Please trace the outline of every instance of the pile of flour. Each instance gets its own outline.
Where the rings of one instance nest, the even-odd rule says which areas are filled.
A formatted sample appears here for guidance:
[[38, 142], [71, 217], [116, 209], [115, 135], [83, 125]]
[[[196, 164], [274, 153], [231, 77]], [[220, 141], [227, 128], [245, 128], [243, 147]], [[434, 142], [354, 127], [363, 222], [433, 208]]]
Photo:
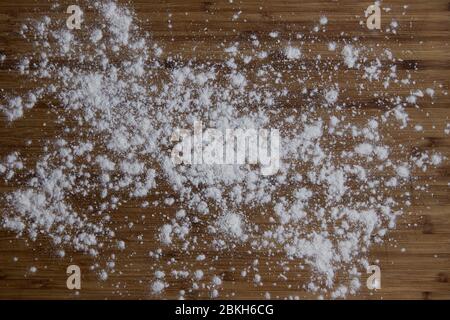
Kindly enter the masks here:
[[[37, 163], [27, 166], [19, 153], [10, 154], [0, 165], [0, 175], [9, 183], [20, 177], [29, 177], [12, 192], [2, 195], [1, 227], [34, 240], [43, 235], [50, 238], [61, 257], [70, 248], [101, 258], [104, 248], [126, 249], [126, 242], [119, 238], [112, 214], [128, 201], [139, 201], [144, 208], [176, 207], [172, 214], [161, 214], [159, 232], [150, 236], [160, 243], [160, 249], [149, 254], [156, 275], [149, 285], [149, 294], [162, 294], [177, 278], [187, 279], [188, 287], [180, 291], [180, 299], [188, 292], [205, 291], [213, 298], [219, 297], [224, 275], [215, 272], [215, 257], [232, 249], [243, 248], [267, 257], [277, 257], [277, 266], [285, 266], [279, 276], [283, 282], [293, 270], [286, 265], [293, 260], [298, 271], [309, 270], [310, 280], [298, 286], [320, 297], [342, 297], [359, 292], [361, 275], [371, 263], [368, 258], [371, 247], [384, 241], [389, 230], [395, 228], [397, 219], [410, 205], [410, 187], [416, 171], [440, 164], [444, 159], [438, 154], [409, 155], [406, 147], [387, 138], [386, 131], [403, 129], [409, 126], [408, 108], [418, 108], [420, 99], [431, 99], [438, 88], [421, 88], [409, 71], [397, 72], [398, 61], [389, 49], [379, 50], [360, 46], [357, 38], [325, 42], [322, 33], [329, 23], [327, 17], [318, 17], [318, 24], [311, 26], [311, 31], [289, 35], [289, 43], [280, 42], [281, 34], [277, 29], [264, 37], [253, 34], [245, 41], [222, 44], [223, 59], [198, 62], [167, 52], [142, 29], [132, 9], [115, 1], [82, 1], [80, 7], [93, 13], [95, 19], [83, 21], [82, 32], [68, 29], [64, 20], [48, 16], [25, 23], [20, 34], [34, 46], [33, 53], [17, 59], [17, 71], [34, 85], [32, 90], [16, 94], [9, 92], [3, 97], [0, 108], [9, 122], [18, 121], [39, 103], [47, 103], [62, 129], [54, 140], [49, 140]], [[200, 120], [205, 128], [228, 129], [278, 129], [281, 135], [281, 169], [273, 176], [261, 176], [259, 165], [175, 164], [171, 159], [172, 135], [178, 128], [191, 130]], [[187, 256], [204, 249], [206, 243], [213, 255], [198, 254], [195, 265], [182, 261], [170, 261], [168, 273], [164, 250], [182, 250]], [[233, 272], [259, 286], [264, 280], [259, 272], [258, 259], [248, 261], [248, 268]], [[367, 95], [373, 96], [372, 111], [367, 111], [365, 102], [349, 98]], [[408, 96], [392, 95], [385, 88], [410, 89]], [[330, 53], [326, 57], [307, 48], [320, 44]], [[100, 279], [107, 280], [110, 267], [98, 270]], [[343, 73], [354, 79], [349, 83], [338, 76]], [[56, 13], [66, 10], [57, 4], [53, 8]], [[162, 201], [149, 201], [155, 195], [162, 197]], [[13, 62], [14, 56], [1, 59]]]

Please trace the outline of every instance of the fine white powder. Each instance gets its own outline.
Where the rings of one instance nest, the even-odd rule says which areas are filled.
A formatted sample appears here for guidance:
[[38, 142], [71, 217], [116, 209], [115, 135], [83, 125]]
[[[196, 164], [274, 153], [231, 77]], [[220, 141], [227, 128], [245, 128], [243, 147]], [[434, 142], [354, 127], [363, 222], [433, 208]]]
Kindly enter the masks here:
[[[418, 88], [409, 71], [402, 80], [396, 71], [397, 60], [389, 50], [376, 54], [355, 40], [328, 42], [317, 36], [294, 35], [302, 44], [294, 42], [280, 48], [281, 32], [272, 31], [267, 38], [274, 43], [264, 44], [255, 33], [244, 43], [222, 43], [227, 59], [218, 64], [217, 59], [201, 64], [175, 53], [166, 52], [141, 30], [132, 9], [113, 1], [88, 1], [97, 19], [82, 26], [89, 35], [85, 38], [46, 17], [22, 27], [21, 34], [36, 47], [27, 57], [17, 57], [17, 70], [37, 87], [24, 94], [9, 93], [0, 104], [0, 110], [10, 122], [24, 117], [38, 102], [55, 101], [57, 107], [50, 109], [65, 129], [49, 142], [37, 164], [26, 166], [21, 154], [12, 153], [0, 162], [0, 176], [9, 184], [22, 177], [26, 182], [6, 194], [0, 222], [2, 227], [35, 241], [42, 235], [51, 240], [61, 258], [65, 255], [64, 247], [80, 251], [98, 259], [109, 249], [122, 251], [130, 248], [120, 234], [124, 229], [133, 230], [137, 223], [148, 224], [150, 220], [129, 221], [123, 226], [113, 226], [114, 216], [128, 200], [152, 211], [161, 225], [144, 226], [153, 234], [135, 234], [141, 244], [146, 239], [157, 243], [159, 248], [148, 254], [155, 279], [147, 286], [149, 293], [159, 295], [173, 282], [183, 278], [189, 291], [206, 291], [211, 298], [219, 297], [225, 279], [216, 264], [219, 255], [239, 248], [271, 257], [277, 252], [277, 264], [286, 268], [279, 278], [288, 280], [290, 263], [300, 271], [309, 270], [310, 278], [298, 287], [322, 297], [338, 298], [357, 293], [361, 286], [359, 278], [369, 263], [368, 257], [371, 247], [382, 242], [409, 200], [409, 183], [416, 168], [422, 170], [442, 164], [444, 158], [438, 154], [407, 155], [398, 144], [385, 137], [385, 130], [406, 128], [410, 122], [405, 104], [417, 105], [427, 94], [429, 100], [436, 95], [433, 89]], [[280, 169], [273, 177], [261, 176], [259, 165], [235, 164], [173, 164], [170, 151], [174, 146], [171, 138], [177, 129], [193, 130], [199, 120], [205, 128], [228, 129], [282, 129]], [[346, 97], [346, 83], [340, 83], [339, 74], [350, 69], [355, 72], [355, 91], [379, 97], [379, 113], [370, 117], [356, 107], [344, 114], [354, 98]], [[251, 260], [246, 271], [231, 269], [257, 287], [263, 284], [258, 260]], [[268, 54], [282, 51], [287, 67], [302, 70], [296, 78], [282, 72]], [[96, 268], [100, 280], [107, 282], [116, 265], [115, 258], [108, 255], [103, 269]], [[303, 49], [307, 41], [328, 47], [330, 58]], [[382, 89], [393, 86], [411, 91], [404, 97], [373, 89], [377, 81]], [[187, 258], [178, 260], [166, 257], [173, 249], [183, 252]], [[287, 100], [300, 102], [287, 110], [282, 105]], [[85, 207], [75, 199], [90, 199], [92, 204]], [[323, 15], [319, 21], [322, 27], [329, 23]], [[184, 61], [167, 68], [165, 62]], [[389, 192], [402, 194], [398, 199], [389, 196]], [[262, 66], [253, 68], [251, 61], [258, 61]], [[253, 48], [251, 52], [239, 49], [248, 46]], [[300, 85], [300, 90], [288, 91], [296, 85]], [[31, 69], [30, 61], [37, 61]]]
[[162, 293], [162, 292], [165, 288], [165, 284], [164, 282], [160, 280], [157, 280], [153, 282], [151, 286], [151, 290], [153, 294], [158, 294]]
[[352, 68], [356, 67], [358, 59], [359, 54], [359, 50], [351, 45], [345, 45], [342, 51], [342, 54], [344, 58], [344, 62], [347, 66], [348, 68]]
[[301, 57], [301, 53], [300, 49], [295, 47], [289, 46], [284, 49], [285, 56], [286, 54], [287, 59], [291, 60], [295, 60], [300, 58]]

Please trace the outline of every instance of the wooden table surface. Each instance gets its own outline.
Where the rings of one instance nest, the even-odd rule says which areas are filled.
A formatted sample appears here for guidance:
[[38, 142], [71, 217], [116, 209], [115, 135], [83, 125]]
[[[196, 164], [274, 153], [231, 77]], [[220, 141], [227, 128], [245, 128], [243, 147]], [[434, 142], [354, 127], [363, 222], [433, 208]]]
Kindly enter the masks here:
[[[321, 36], [331, 39], [338, 39], [341, 32], [361, 36], [362, 45], [383, 44], [406, 61], [405, 68], [412, 68], [415, 62], [418, 68], [413, 77], [420, 79], [424, 87], [442, 84], [444, 90], [448, 90], [450, 75], [449, 56], [450, 25], [449, 0], [398, 0], [386, 1], [381, 4], [392, 8], [391, 12], [383, 12], [382, 23], [384, 28], [394, 16], [400, 23], [398, 34], [386, 39], [376, 31], [371, 33], [359, 23], [365, 9], [370, 3], [366, 1], [283, 0], [261, 1], [252, 0], [216, 1], [177, 0], [172, 1], [136, 0], [131, 2], [142, 22], [143, 29], [151, 32], [155, 40], [165, 46], [165, 52], [183, 52], [186, 59], [191, 54], [199, 57], [219, 51], [216, 46], [224, 40], [243, 39], [253, 32], [263, 35], [275, 30], [281, 31], [281, 41], [286, 31], [302, 31], [305, 25], [310, 29], [322, 14], [328, 17], [328, 31]], [[172, 210], [165, 208], [142, 209], [130, 202], [120, 208], [113, 218], [117, 227], [138, 219], [143, 214], [149, 214], [145, 224], [136, 224], [133, 230], [125, 229], [119, 230], [120, 237], [127, 240], [127, 250], [118, 253], [116, 272], [102, 283], [95, 272], [90, 271], [93, 259], [85, 255], [68, 251], [64, 258], [58, 258], [46, 239], [41, 237], [37, 242], [30, 242], [9, 232], [0, 231], [0, 299], [54, 299], [129, 298], [150, 299], [149, 286], [154, 274], [147, 253], [159, 247], [153, 236], [162, 222], [151, 213]], [[419, 175], [417, 182], [412, 183], [413, 204], [400, 220], [396, 229], [389, 234], [390, 242], [374, 247], [370, 255], [371, 262], [377, 260], [382, 272], [382, 289], [374, 293], [364, 287], [366, 276], [362, 276], [363, 288], [356, 298], [373, 299], [450, 299], [450, 285], [450, 166], [447, 160], [441, 167]], [[408, 146], [409, 152], [434, 150], [450, 158], [450, 136], [444, 134], [444, 128], [450, 121], [450, 96], [440, 93], [434, 100], [423, 100], [420, 106], [429, 113], [410, 110], [411, 122], [424, 125], [424, 132], [415, 132], [412, 127], [392, 134], [393, 139]], [[262, 299], [266, 291], [271, 292], [273, 298], [284, 298], [295, 294], [306, 299], [312, 296], [296, 287], [305, 280], [301, 275], [275, 287], [270, 286], [277, 276], [260, 268], [265, 283], [260, 287], [229, 273], [230, 266], [246, 265], [255, 257], [243, 248], [235, 251], [218, 253], [214, 266], [225, 276], [220, 298]], [[0, 158], [15, 150], [37, 158], [41, 153], [45, 139], [51, 139], [60, 128], [53, 121], [47, 107], [43, 104], [32, 110], [21, 120], [11, 124], [1, 118], [0, 135]], [[0, 0], [0, 52], [10, 57], [30, 49], [17, 35], [20, 26], [27, 18], [42, 16], [50, 9], [47, 2], [36, 0]], [[78, 264], [82, 271], [82, 288], [78, 295], [66, 288], [66, 267], [71, 264]], [[0, 88], [10, 90], [21, 86], [8, 71], [12, 62], [8, 60], [0, 68]], [[177, 298], [179, 290], [186, 287], [186, 282], [180, 278], [165, 291], [164, 298]], [[195, 260], [196, 253], [186, 256], [184, 252], [174, 250], [167, 253], [169, 257]], [[186, 294], [186, 299], [207, 298], [207, 292], [195, 292]], [[429, 183], [429, 192], [423, 192], [414, 189], [414, 183]], [[231, 21], [232, 15], [241, 9], [242, 13], [238, 21]], [[260, 265], [270, 264], [273, 260], [260, 256]], [[12, 189], [0, 182], [0, 191], [4, 193]], [[30, 266], [38, 268], [36, 273], [29, 273]], [[167, 28], [170, 13], [173, 27]], [[33, 140], [32, 146], [25, 145], [28, 138]], [[194, 54], [190, 49], [194, 44], [197, 48]], [[137, 239], [143, 233], [144, 240]]]

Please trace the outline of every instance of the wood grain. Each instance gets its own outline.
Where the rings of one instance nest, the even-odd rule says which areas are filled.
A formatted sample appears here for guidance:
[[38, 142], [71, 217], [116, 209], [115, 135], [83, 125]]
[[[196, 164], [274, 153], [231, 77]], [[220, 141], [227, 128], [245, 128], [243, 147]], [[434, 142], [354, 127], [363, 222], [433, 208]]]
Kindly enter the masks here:
[[[411, 123], [421, 123], [425, 130], [419, 133], [410, 128], [391, 134], [390, 140], [408, 145], [408, 152], [435, 150], [450, 158], [450, 136], [444, 134], [444, 128], [450, 121], [450, 97], [442, 92], [449, 89], [450, 69], [449, 58], [450, 18], [448, 1], [439, 0], [389, 1], [390, 13], [383, 12], [382, 23], [384, 27], [395, 17], [400, 23], [399, 33], [387, 39], [378, 32], [371, 33], [359, 23], [369, 2], [365, 1], [282, 0], [264, 1], [196, 1], [192, 0], [160, 1], [130, 1], [142, 23], [142, 29], [151, 32], [154, 40], [163, 45], [166, 53], [182, 53], [185, 60], [195, 56], [200, 63], [204, 59], [225, 59], [219, 43], [247, 39], [251, 32], [266, 40], [270, 31], [281, 31], [280, 43], [287, 43], [289, 39], [285, 34], [309, 30], [323, 14], [329, 18], [328, 31], [321, 36], [331, 40], [341, 38], [341, 31], [346, 33], [345, 37], [360, 36], [362, 45], [375, 45], [391, 48], [395, 55], [404, 59], [403, 70], [412, 69], [415, 63], [419, 68], [414, 74], [423, 87], [435, 87], [436, 83], [444, 85], [435, 100], [425, 99], [421, 105], [424, 111], [410, 110]], [[117, 255], [117, 271], [105, 282], [100, 282], [95, 272], [89, 271], [93, 263], [91, 258], [75, 252], [67, 252], [66, 258], [57, 258], [45, 237], [31, 243], [6, 231], [0, 231], [0, 299], [116, 299], [120, 298], [151, 299], [148, 285], [154, 277], [148, 252], [159, 247], [154, 235], [162, 223], [160, 213], [174, 214], [176, 208], [162, 208], [143, 209], [129, 201], [112, 215], [116, 226], [123, 226], [132, 221], [140, 221], [133, 229], [121, 228], [118, 232], [120, 237], [127, 240], [127, 249]], [[356, 298], [369, 299], [450, 299], [450, 188], [450, 167], [448, 161], [437, 169], [420, 174], [417, 182], [412, 183], [413, 204], [399, 222], [397, 229], [388, 236], [392, 240], [374, 248], [370, 255], [372, 262], [378, 259], [382, 272], [382, 289], [372, 293], [364, 287]], [[218, 258], [215, 262], [216, 272], [224, 275], [224, 283], [220, 298], [261, 299], [266, 291], [271, 292], [273, 299], [297, 295], [305, 299], [313, 297], [298, 287], [306, 281], [305, 275], [290, 271], [289, 281], [280, 282], [277, 276], [276, 258], [267, 258], [257, 252], [249, 253], [244, 247], [235, 251], [209, 254]], [[40, 156], [45, 139], [50, 139], [60, 130], [45, 104], [41, 104], [21, 120], [11, 125], [2, 118], [0, 129], [0, 157], [18, 150], [32, 159]], [[42, 1], [20, 0], [13, 1], [0, 0], [0, 51], [8, 57], [22, 54], [31, 48], [16, 35], [20, 26], [26, 19], [43, 15], [49, 11], [49, 4]], [[255, 258], [259, 258], [264, 284], [257, 287], [230, 272], [231, 265], [239, 270]], [[83, 271], [82, 289], [78, 296], [66, 288], [66, 266], [77, 263]], [[0, 68], [0, 88], [7, 90], [22, 88], [22, 84], [8, 72], [12, 62], [8, 59]], [[189, 285], [186, 280], [178, 280], [169, 287], [163, 298], [177, 298], [179, 291]], [[163, 258], [184, 259], [193, 263], [198, 252], [170, 251]], [[186, 299], [207, 298], [207, 292], [187, 292]], [[429, 183], [429, 192], [414, 190], [414, 184]], [[371, 97], [357, 97], [368, 104], [367, 113], [371, 112]], [[238, 21], [231, 21], [231, 16], [239, 10], [243, 11]], [[36, 266], [38, 271], [32, 275], [29, 271], [30, 266]], [[12, 189], [0, 184], [2, 194]], [[316, 52], [327, 55], [326, 49], [315, 48]], [[173, 27], [168, 28], [169, 13]], [[26, 141], [32, 139], [33, 145], [27, 146]], [[140, 218], [144, 213], [146, 217], [144, 224]], [[275, 280], [279, 283], [276, 288], [271, 285]], [[287, 103], [286, 108], [296, 107]], [[142, 242], [137, 235], [144, 235]]]

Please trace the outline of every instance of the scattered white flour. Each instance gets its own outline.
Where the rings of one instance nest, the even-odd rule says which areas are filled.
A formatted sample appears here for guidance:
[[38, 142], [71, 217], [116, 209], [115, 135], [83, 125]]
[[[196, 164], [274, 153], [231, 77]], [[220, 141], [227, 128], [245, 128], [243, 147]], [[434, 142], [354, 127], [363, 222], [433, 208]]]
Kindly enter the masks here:
[[326, 16], [322, 16], [319, 21], [321, 25], [326, 25], [328, 22], [328, 18]]
[[153, 294], [161, 294], [164, 289], [165, 289], [166, 285], [163, 281], [159, 280], [155, 280], [152, 284], [151, 286], [151, 290]]
[[444, 128], [444, 132], [447, 136], [448, 135], [450, 134], [450, 124], [449, 122], [446, 126], [445, 130]]
[[328, 104], [332, 105], [336, 103], [338, 99], [339, 94], [338, 90], [334, 89], [330, 89], [326, 91], [325, 96], [325, 100], [326, 100]]
[[357, 63], [359, 54], [359, 50], [353, 46], [351, 45], [345, 45], [342, 51], [342, 54], [344, 58], [344, 62], [347, 66], [349, 68], [353, 68], [357, 67]]
[[285, 56], [286, 54], [287, 59], [291, 60], [295, 60], [300, 58], [301, 56], [301, 51], [300, 49], [296, 47], [289, 46], [284, 49]]
[[[8, 92], [0, 102], [0, 110], [10, 123], [26, 116], [37, 103], [53, 102], [49, 109], [64, 129], [48, 141], [37, 163], [28, 163], [22, 154], [12, 153], [0, 162], [0, 175], [10, 187], [2, 196], [3, 210], [0, 221], [2, 227], [35, 241], [42, 236], [50, 240], [62, 257], [72, 250], [84, 252], [95, 259], [106, 258], [105, 266], [93, 265], [101, 281], [111, 281], [116, 258], [104, 254], [109, 250], [130, 250], [122, 231], [146, 230], [133, 233], [140, 244], [157, 241], [158, 246], [146, 256], [155, 279], [146, 286], [150, 294], [160, 295], [174, 281], [187, 286], [178, 295], [184, 299], [187, 292], [206, 292], [209, 297], [217, 298], [226, 279], [220, 265], [223, 253], [247, 251], [251, 257], [245, 270], [232, 267], [229, 272], [246, 279], [253, 285], [262, 286], [262, 267], [254, 255], [278, 259], [274, 265], [283, 267], [279, 279], [297, 281], [296, 272], [309, 272], [309, 279], [295, 288], [309, 291], [320, 297], [340, 298], [359, 292], [361, 274], [365, 274], [371, 248], [385, 240], [389, 229], [393, 229], [410, 196], [410, 183], [416, 167], [421, 170], [442, 164], [445, 158], [438, 154], [409, 155], [385, 134], [385, 130], [401, 130], [409, 125], [406, 103], [417, 105], [425, 96], [407, 69], [404, 76], [396, 73], [398, 61], [388, 48], [381, 53], [362, 47], [357, 39], [334, 42], [318, 37], [316, 33], [291, 35], [299, 44], [280, 47], [279, 43], [285, 34], [276, 30], [265, 35], [272, 44], [266, 44], [254, 33], [246, 41], [220, 44], [226, 59], [220, 63], [213, 55], [202, 64], [177, 52], [167, 52], [141, 29], [132, 9], [115, 1], [86, 1], [80, 3], [89, 4], [96, 18], [83, 24], [83, 34], [66, 30], [64, 21], [45, 17], [23, 26], [20, 34], [34, 46], [33, 52], [17, 58], [17, 71], [34, 85], [27, 93]], [[170, 139], [178, 129], [193, 131], [198, 120], [203, 123], [200, 134], [208, 129], [281, 129], [280, 170], [273, 176], [262, 176], [258, 164], [175, 164], [170, 156], [175, 143]], [[378, 112], [369, 118], [357, 97], [347, 95], [350, 89], [375, 98]], [[138, 221], [131, 221], [123, 208], [129, 200], [145, 211]], [[305, 49], [308, 42], [328, 47], [327, 57]], [[280, 68], [271, 57], [272, 52], [284, 53], [287, 69]], [[382, 90], [388, 87], [407, 89], [411, 92], [403, 97]], [[355, 79], [344, 83], [339, 75], [346, 72]], [[127, 222], [119, 227], [113, 223], [119, 216]], [[435, 95], [434, 89], [423, 89], [430, 98]], [[324, 27], [329, 20], [324, 16], [318, 21]], [[303, 70], [292, 77], [293, 68]], [[293, 106], [284, 108], [286, 100]]]
[[232, 237], [240, 238], [241, 239], [245, 237], [243, 229], [244, 227], [243, 223], [242, 218], [240, 215], [233, 213], [225, 213], [225, 214], [218, 218], [218, 226], [221, 231]]
[[329, 42], [328, 45], [328, 50], [331, 51], [335, 51], [337, 47], [337, 46], [336, 42]]

